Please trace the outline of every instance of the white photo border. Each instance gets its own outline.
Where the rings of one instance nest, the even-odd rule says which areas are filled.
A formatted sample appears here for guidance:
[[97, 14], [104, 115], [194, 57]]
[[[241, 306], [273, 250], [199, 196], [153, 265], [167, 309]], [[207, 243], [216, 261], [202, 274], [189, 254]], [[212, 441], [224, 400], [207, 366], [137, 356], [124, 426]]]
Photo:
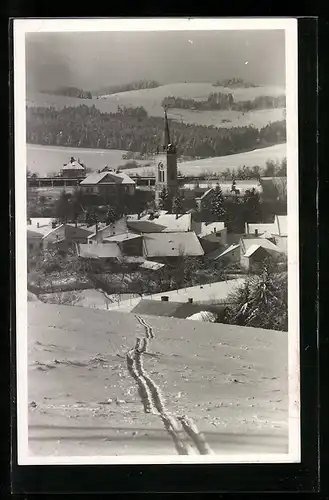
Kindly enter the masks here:
[[[14, 88], [15, 172], [16, 300], [16, 341], [17, 387], [17, 451], [18, 465], [55, 465], [132, 464], [239, 463], [299, 463], [301, 459], [299, 350], [300, 346], [299, 296], [299, 236], [298, 163], [298, 81], [297, 52], [298, 48], [297, 27], [297, 18], [245, 18], [237, 19], [227, 18], [199, 19], [195, 18], [97, 19], [57, 19], [14, 19]], [[202, 30], [285, 30], [287, 151], [288, 245], [288, 373], [289, 395], [289, 449], [287, 454], [259, 454], [195, 456], [86, 456], [67, 456], [45, 457], [31, 456], [28, 451], [28, 401], [27, 286], [26, 197], [26, 129], [25, 84], [26, 80], [25, 59], [25, 37], [27, 33], [40, 32], [147, 31], [199, 31]]]

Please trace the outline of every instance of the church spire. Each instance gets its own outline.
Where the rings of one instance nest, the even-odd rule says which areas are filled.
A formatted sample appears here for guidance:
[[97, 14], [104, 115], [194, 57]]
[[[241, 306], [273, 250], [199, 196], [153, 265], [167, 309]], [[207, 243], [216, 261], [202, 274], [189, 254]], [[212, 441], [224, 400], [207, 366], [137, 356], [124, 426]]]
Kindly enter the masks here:
[[164, 109], [165, 122], [164, 139], [164, 143], [163, 145], [166, 150], [168, 146], [171, 142], [170, 139], [169, 122], [168, 124], [167, 111], [165, 107]]

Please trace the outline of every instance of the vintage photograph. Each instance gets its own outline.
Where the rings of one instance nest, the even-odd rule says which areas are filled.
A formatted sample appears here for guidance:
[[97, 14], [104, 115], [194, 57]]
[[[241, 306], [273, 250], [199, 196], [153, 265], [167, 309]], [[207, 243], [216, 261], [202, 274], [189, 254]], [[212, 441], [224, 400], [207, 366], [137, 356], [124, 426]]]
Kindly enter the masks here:
[[298, 180], [297, 103], [297, 21], [293, 19], [146, 19], [31, 19], [14, 21], [14, 90], [15, 160], [18, 464], [300, 462], [299, 384]]

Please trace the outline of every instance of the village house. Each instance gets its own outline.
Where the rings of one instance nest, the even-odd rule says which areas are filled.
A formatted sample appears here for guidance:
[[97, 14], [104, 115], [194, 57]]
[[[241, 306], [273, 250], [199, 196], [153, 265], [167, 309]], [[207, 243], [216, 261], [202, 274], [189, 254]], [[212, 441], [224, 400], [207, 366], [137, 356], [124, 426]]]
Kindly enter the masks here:
[[115, 235], [119, 235], [128, 232], [127, 218], [123, 217], [110, 224], [106, 225], [102, 227], [98, 224], [94, 226], [92, 232], [88, 238], [88, 242], [91, 243], [97, 242], [101, 243], [107, 238]]
[[196, 232], [199, 239], [206, 254], [207, 253], [217, 248], [221, 248], [227, 246], [227, 229], [225, 226], [224, 222], [217, 221], [219, 222], [210, 222], [212, 223], [202, 222], [200, 224], [200, 230]]
[[168, 259], [172, 261], [184, 256], [200, 256], [204, 255], [203, 249], [195, 233], [191, 231], [187, 232], [180, 232], [172, 233], [166, 232], [143, 234], [144, 254], [145, 258], [156, 260]]
[[288, 220], [286, 215], [275, 215], [273, 223], [261, 223], [257, 224], [251, 223], [245, 223], [245, 238], [255, 238], [259, 237], [268, 239], [278, 246], [282, 252], [287, 253], [288, 224]]
[[208, 254], [208, 257], [213, 259], [214, 260], [221, 260], [225, 265], [236, 264], [240, 265], [240, 245], [238, 242], [237, 244], [233, 244], [224, 250], [220, 249], [214, 251]]
[[135, 191], [135, 182], [127, 175], [123, 173], [105, 170], [107, 171], [93, 173], [87, 176], [79, 185], [85, 194], [92, 194], [101, 196], [106, 204], [108, 202], [115, 196], [130, 195], [134, 195]]
[[160, 225], [163, 229], [162, 228], [161, 232], [187, 232], [192, 230], [192, 218], [191, 214], [174, 214], [164, 213], [166, 214], [154, 215], [150, 216], [150, 215], [143, 216], [140, 220], [150, 221], [154, 224]]
[[43, 237], [52, 230], [56, 223], [53, 218], [28, 218], [27, 223], [27, 249], [29, 254], [33, 254], [38, 253], [42, 250], [43, 246]]
[[74, 178], [85, 177], [86, 175], [86, 167], [79, 161], [81, 160], [77, 160], [73, 157], [71, 157], [70, 161], [66, 164], [64, 164], [61, 170], [61, 176], [63, 177], [70, 178]]
[[81, 243], [76, 245], [77, 251], [78, 256], [84, 259], [88, 259], [97, 260], [101, 264], [106, 264], [114, 260], [122, 257], [122, 253], [119, 246], [116, 242], [109, 242], [105, 243], [96, 243], [92, 244], [88, 243]]
[[116, 243], [121, 251], [122, 255], [127, 256], [143, 256], [143, 236], [141, 235], [127, 232], [117, 235], [113, 235], [103, 239], [103, 244], [112, 243]]
[[87, 243], [88, 237], [92, 232], [81, 227], [77, 227], [73, 224], [61, 224], [51, 230], [43, 236], [43, 247], [46, 248], [55, 247], [65, 252], [69, 250], [69, 248], [75, 248], [75, 243]]
[[262, 265], [265, 259], [269, 257], [277, 258], [282, 252], [276, 245], [269, 240], [265, 238], [241, 238], [240, 243], [240, 266], [247, 271], [255, 271], [259, 269]]

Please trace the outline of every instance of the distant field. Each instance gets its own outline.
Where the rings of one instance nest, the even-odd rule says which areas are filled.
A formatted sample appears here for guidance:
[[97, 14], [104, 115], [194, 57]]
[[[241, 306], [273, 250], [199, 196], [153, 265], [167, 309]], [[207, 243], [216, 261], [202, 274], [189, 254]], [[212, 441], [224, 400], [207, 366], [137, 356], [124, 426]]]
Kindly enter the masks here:
[[[128, 374], [125, 355], [135, 344], [136, 336], [144, 336], [144, 328], [133, 314], [102, 311], [83, 307], [57, 306], [30, 301], [28, 308], [28, 398], [35, 403], [29, 409], [29, 450], [35, 456], [141, 455], [176, 454], [171, 439], [165, 431], [158, 414], [145, 414], [133, 380]], [[282, 332], [149, 316], [143, 317], [153, 329], [155, 337], [150, 343], [144, 366], [162, 393], [166, 409], [173, 415], [186, 415], [192, 418], [216, 454], [240, 455], [250, 453], [258, 456], [262, 453], [288, 453], [288, 411], [287, 334]]]
[[[42, 177], [59, 171], [63, 164], [68, 162], [71, 156], [75, 157], [86, 163], [87, 167], [93, 170], [102, 169], [105, 165], [114, 168], [127, 162], [127, 160], [122, 160], [122, 154], [126, 152], [119, 150], [85, 149], [35, 145], [27, 144], [27, 168], [32, 172], [38, 172]], [[219, 173], [229, 168], [237, 168], [244, 165], [249, 166], [257, 165], [263, 168], [267, 160], [282, 160], [286, 155], [286, 144], [280, 144], [266, 148], [258, 149], [253, 151], [232, 155], [178, 163], [178, 168], [183, 175], [197, 175], [201, 173]], [[124, 171], [128, 173], [138, 173], [141, 175], [148, 175], [154, 172], [155, 166], [146, 166], [152, 160], [144, 161], [138, 160], [137, 163], [141, 165], [139, 168]]]
[[[65, 106], [94, 105], [103, 112], [115, 112], [118, 105], [132, 107], [143, 106], [150, 116], [163, 116], [163, 111], [161, 104], [164, 97], [171, 96], [201, 100], [206, 99], [211, 92], [232, 93], [236, 101], [251, 100], [261, 95], [275, 96], [285, 94], [285, 89], [280, 87], [264, 87], [231, 89], [222, 87], [214, 87], [209, 83], [177, 83], [165, 85], [152, 89], [136, 90], [103, 96], [98, 99], [83, 99], [39, 93], [29, 93], [26, 101], [29, 106], [51, 106], [60, 109]], [[229, 111], [205, 111], [199, 112], [187, 110], [173, 109], [167, 115], [172, 118], [182, 120], [186, 123], [194, 123], [202, 125], [211, 125], [225, 128], [252, 124], [256, 127], [261, 128], [271, 121], [283, 120], [283, 109], [277, 109], [254, 111], [245, 114]], [[223, 121], [221, 120], [230, 120], [230, 122]]]
[[[219, 157], [208, 158], [204, 159], [178, 163], [178, 170], [184, 175], [199, 175], [205, 173], [210, 174], [214, 173], [217, 174], [224, 171], [228, 168], [230, 169], [237, 168], [244, 165], [251, 167], [256, 165], [262, 168], [265, 167], [266, 161], [271, 160], [275, 161], [282, 160], [286, 155], [286, 144], [284, 143], [243, 153]], [[154, 173], [155, 167], [140, 167], [135, 169], [125, 171], [128, 173], [138, 173], [141, 175]]]
[[[88, 149], [78, 148], [48, 146], [27, 144], [27, 169], [32, 172], [38, 172], [42, 176], [46, 176], [55, 172], [59, 172], [65, 162], [67, 164], [71, 156], [78, 158], [87, 165], [87, 167], [93, 170], [101, 169], [107, 165], [113, 169], [127, 162], [129, 160], [123, 160], [122, 155], [127, 151], [117, 150]], [[148, 161], [137, 161], [138, 164], [145, 165]]]

